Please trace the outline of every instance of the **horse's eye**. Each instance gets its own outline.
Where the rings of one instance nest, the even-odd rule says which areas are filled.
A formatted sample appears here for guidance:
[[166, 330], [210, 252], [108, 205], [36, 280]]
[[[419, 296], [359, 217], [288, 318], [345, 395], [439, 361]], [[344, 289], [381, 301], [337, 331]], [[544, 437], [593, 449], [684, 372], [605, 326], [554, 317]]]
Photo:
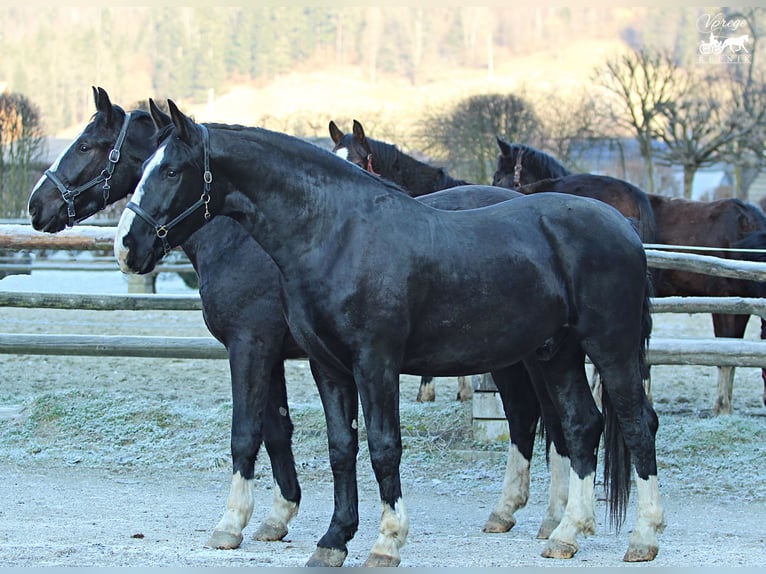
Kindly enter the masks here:
[[170, 178], [174, 178], [177, 176], [177, 172], [176, 171], [172, 169], [168, 169], [166, 173], [166, 177]]
[[79, 151], [83, 153], [89, 152], [91, 148], [90, 147], [87, 143], [83, 142], [81, 142], [78, 147]]

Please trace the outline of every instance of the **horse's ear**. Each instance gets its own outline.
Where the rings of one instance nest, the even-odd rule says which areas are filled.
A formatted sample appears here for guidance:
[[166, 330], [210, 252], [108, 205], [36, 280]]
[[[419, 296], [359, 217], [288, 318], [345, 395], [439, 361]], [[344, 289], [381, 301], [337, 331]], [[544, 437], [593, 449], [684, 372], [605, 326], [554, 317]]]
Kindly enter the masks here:
[[172, 123], [171, 117], [159, 108], [155, 101], [151, 98], [149, 98], [149, 103], [150, 113], [153, 120], [156, 128], [160, 129]]
[[333, 120], [330, 120], [329, 125], [329, 130], [330, 136], [333, 141], [336, 145], [339, 144], [344, 135], [344, 134], [337, 126]]
[[172, 100], [168, 99], [168, 106], [171, 118], [176, 130], [176, 135], [183, 141], [188, 142], [190, 134], [194, 133], [193, 128], [194, 122], [180, 111], [176, 105]]
[[502, 155], [507, 156], [511, 156], [511, 147], [509, 143], [496, 136], [496, 140], [499, 148]]
[[106, 116], [107, 122], [111, 124], [113, 107], [108, 95], [106, 91], [103, 88], [99, 87], [94, 89], [94, 98], [97, 111], [101, 112]]
[[353, 119], [353, 136], [357, 139], [359, 143], [364, 144], [366, 143], [366, 138], [362, 124], [358, 121]]

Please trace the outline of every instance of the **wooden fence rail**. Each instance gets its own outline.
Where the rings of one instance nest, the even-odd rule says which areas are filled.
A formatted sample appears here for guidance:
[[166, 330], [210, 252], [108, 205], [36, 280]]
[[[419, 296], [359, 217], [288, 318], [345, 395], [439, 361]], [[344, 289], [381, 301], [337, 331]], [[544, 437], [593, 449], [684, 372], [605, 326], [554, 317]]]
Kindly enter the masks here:
[[[193, 359], [227, 359], [227, 354], [223, 345], [212, 337], [173, 337], [61, 335], [0, 333], [0, 354], [15, 354], [143, 357]], [[646, 360], [652, 365], [700, 365], [724, 367], [766, 367], [766, 346], [761, 342], [736, 339], [679, 339], [651, 338]], [[164, 295], [150, 294], [104, 295], [45, 293], [22, 293], [0, 292], [0, 307], [100, 310], [167, 310], [171, 311], [202, 310], [199, 295]], [[35, 232], [28, 225], [0, 224], [0, 248], [22, 250], [52, 249], [65, 250], [112, 250], [115, 227], [80, 226], [55, 235]], [[766, 264], [726, 259], [712, 256], [646, 249], [649, 266], [749, 280], [766, 281]], [[766, 320], [766, 301], [750, 298], [668, 297], [653, 299], [653, 313], [723, 313], [756, 315]], [[474, 428], [477, 438], [491, 440], [507, 435], [507, 427], [499, 400], [490, 393], [477, 393], [474, 402]], [[722, 385], [719, 372], [719, 396]]]

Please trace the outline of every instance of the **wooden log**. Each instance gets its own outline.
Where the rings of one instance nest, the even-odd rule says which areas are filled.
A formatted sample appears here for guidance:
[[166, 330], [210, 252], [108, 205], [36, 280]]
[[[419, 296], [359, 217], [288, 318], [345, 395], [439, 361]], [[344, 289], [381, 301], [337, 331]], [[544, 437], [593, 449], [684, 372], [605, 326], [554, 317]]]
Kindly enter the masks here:
[[766, 368], [766, 342], [731, 338], [691, 339], [671, 339], [659, 338], [650, 340], [647, 355], [647, 362], [651, 365], [693, 365], [716, 366], [754, 367]]
[[[100, 272], [104, 271], [108, 272], [119, 271], [119, 266], [117, 260], [112, 258], [111, 262], [65, 261], [36, 261], [32, 263], [0, 263], [0, 271], [21, 271], [25, 272], [44, 271], [95, 271]], [[173, 272], [177, 273], [182, 272], [187, 273], [195, 271], [191, 263], [160, 263], [155, 268], [154, 272]]]
[[673, 253], [647, 249], [646, 254], [649, 267], [678, 270], [717, 276], [729, 277], [739, 279], [759, 281], [766, 281], [766, 264], [752, 261], [745, 261], [687, 253]]
[[33, 250], [34, 249], [91, 250], [113, 250], [116, 228], [81, 225], [53, 234], [35, 231], [30, 225], [7, 224], [0, 226], [0, 248]]
[[135, 293], [123, 295], [102, 295], [67, 293], [24, 292], [0, 292], [0, 307], [40, 308], [86, 310], [146, 310], [197, 311], [202, 309], [201, 299], [198, 295], [168, 294], [164, 295]]
[[716, 313], [756, 315], [766, 319], [766, 300], [759, 298], [731, 297], [691, 297], [673, 296], [669, 297], [652, 298], [652, 313]]
[[41, 355], [90, 356], [110, 356], [156, 358], [199, 359], [227, 359], [228, 355], [224, 346], [213, 337], [161, 337], [139, 336], [118, 336], [64, 335], [16, 334], [0, 333], [0, 354]]

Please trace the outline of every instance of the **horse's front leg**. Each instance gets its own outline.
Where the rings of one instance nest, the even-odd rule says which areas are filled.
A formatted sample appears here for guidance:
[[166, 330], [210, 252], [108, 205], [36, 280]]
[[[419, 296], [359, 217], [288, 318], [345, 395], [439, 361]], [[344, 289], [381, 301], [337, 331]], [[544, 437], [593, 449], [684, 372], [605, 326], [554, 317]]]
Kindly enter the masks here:
[[293, 428], [289, 413], [284, 372], [284, 362], [280, 360], [276, 362], [272, 371], [268, 397], [268, 406], [264, 414], [263, 432], [265, 445], [271, 461], [272, 473], [275, 481], [273, 506], [269, 514], [260, 525], [253, 538], [262, 541], [280, 541], [288, 534], [288, 523], [298, 514], [301, 492], [297, 476], [291, 443]]
[[356, 385], [351, 377], [332, 377], [312, 360], [311, 369], [318, 388], [325, 415], [328, 437], [329, 459], [333, 475], [334, 497], [334, 509], [329, 528], [317, 543], [317, 548], [307, 562], [307, 566], [342, 566], [348, 553], [346, 543], [352, 539], [358, 527], [358, 500], [356, 470], [356, 459], [358, 452], [358, 399]]
[[382, 506], [382, 513], [379, 534], [364, 565], [373, 567], [398, 566], [400, 562], [399, 549], [404, 545], [409, 529], [409, 518], [401, 495], [400, 466], [402, 450], [399, 409], [399, 366], [383, 357], [383, 361], [369, 356], [364, 357], [364, 353], [354, 370], [354, 374], [365, 418], [371, 462], [378, 485]]
[[221, 549], [231, 549], [239, 547], [243, 539], [242, 532], [249, 522], [254, 508], [253, 488], [255, 463], [263, 438], [263, 414], [267, 404], [268, 388], [272, 369], [279, 359], [275, 353], [265, 353], [247, 336], [228, 341], [229, 364], [231, 374], [232, 402], [231, 448], [233, 467], [233, 476], [224, 514], [205, 546]]

